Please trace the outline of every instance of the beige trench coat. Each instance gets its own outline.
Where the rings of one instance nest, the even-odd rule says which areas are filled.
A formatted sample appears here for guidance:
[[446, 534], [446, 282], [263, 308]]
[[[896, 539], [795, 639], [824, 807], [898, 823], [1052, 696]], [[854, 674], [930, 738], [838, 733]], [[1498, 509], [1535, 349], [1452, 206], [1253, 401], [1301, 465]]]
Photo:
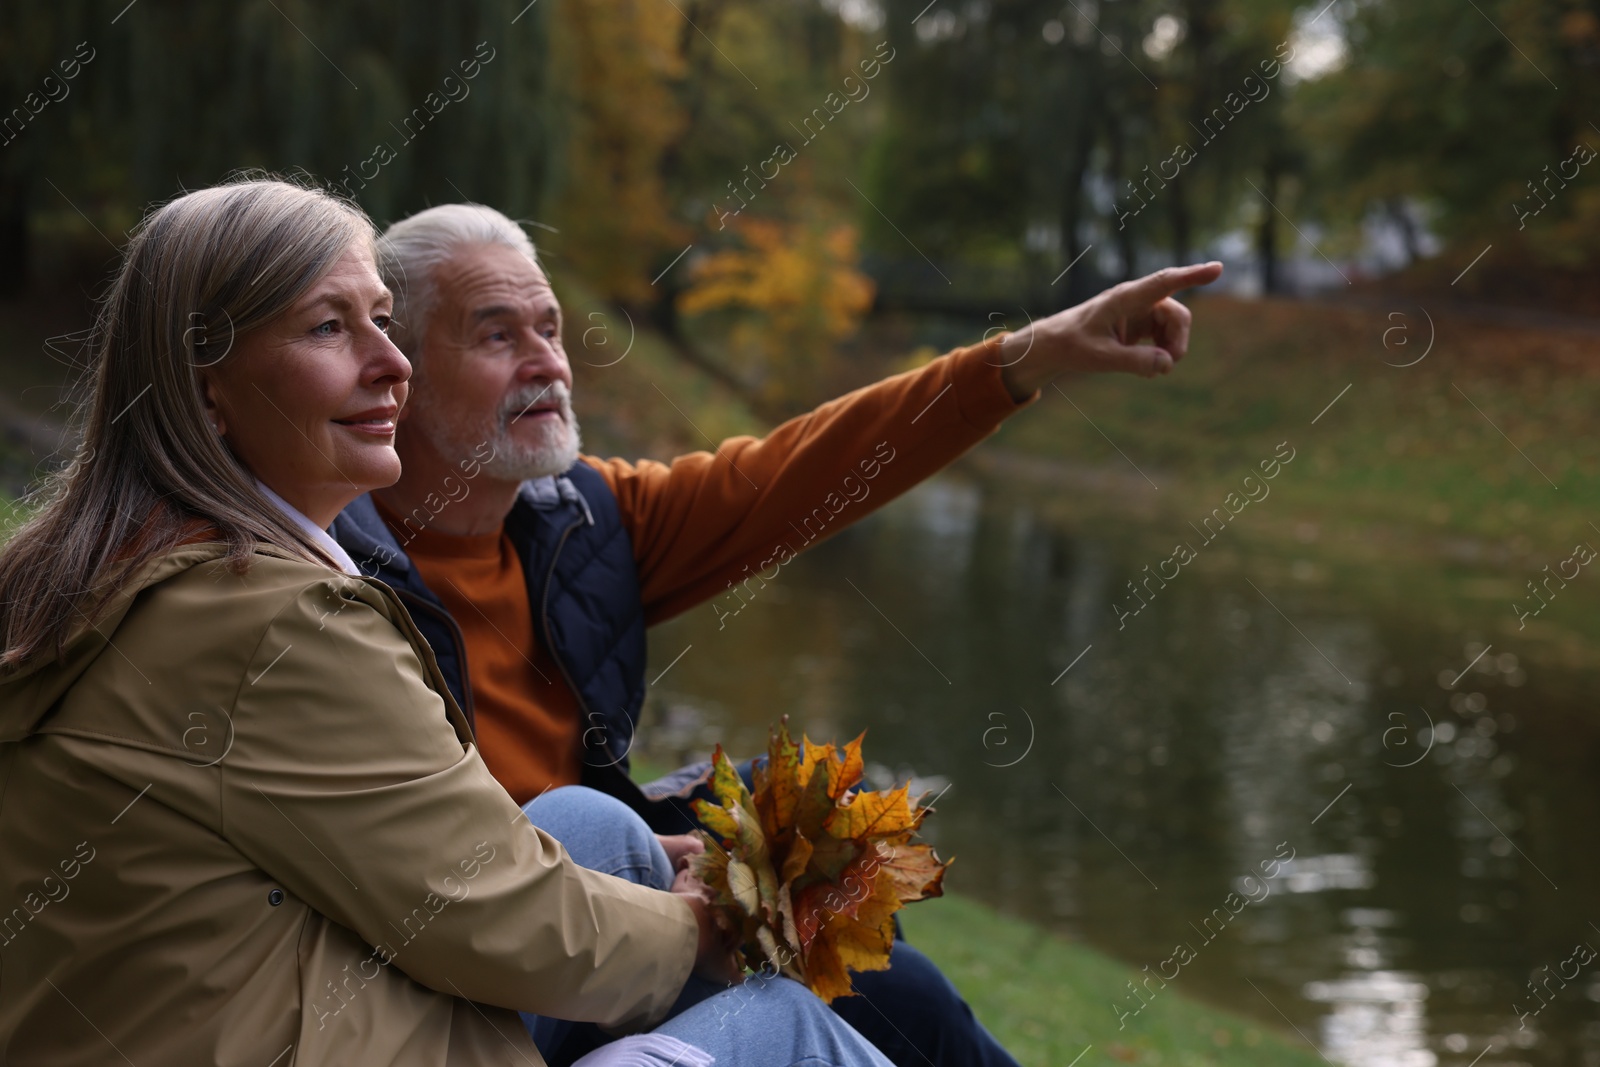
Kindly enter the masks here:
[[220, 544], [182, 546], [156, 561], [96, 625], [71, 641], [64, 663], [37, 662], [0, 682], [0, 1063], [183, 1065], [456, 1065], [541, 1063], [513, 1008], [633, 1030], [656, 1022], [679, 993], [694, 961], [698, 927], [682, 899], [579, 868], [553, 839], [533, 827], [488, 772], [420, 634], [389, 587], [262, 548], [243, 578], [226, 570]]

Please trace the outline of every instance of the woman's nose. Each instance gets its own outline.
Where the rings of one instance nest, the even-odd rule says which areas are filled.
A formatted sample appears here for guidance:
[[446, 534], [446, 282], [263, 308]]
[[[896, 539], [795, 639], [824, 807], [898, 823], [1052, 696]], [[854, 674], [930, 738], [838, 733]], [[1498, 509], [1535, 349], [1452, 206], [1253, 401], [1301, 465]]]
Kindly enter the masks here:
[[378, 383], [391, 378], [396, 382], [406, 382], [412, 374], [412, 367], [409, 361], [388, 336], [374, 327], [375, 335], [370, 342], [370, 350], [368, 354], [368, 382]]

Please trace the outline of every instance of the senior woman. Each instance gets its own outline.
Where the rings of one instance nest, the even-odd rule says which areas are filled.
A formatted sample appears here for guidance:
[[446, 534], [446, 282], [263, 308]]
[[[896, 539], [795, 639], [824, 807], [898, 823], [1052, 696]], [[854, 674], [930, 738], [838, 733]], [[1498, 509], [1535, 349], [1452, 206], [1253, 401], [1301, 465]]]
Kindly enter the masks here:
[[487, 771], [424, 641], [389, 587], [361, 576], [324, 530], [350, 499], [399, 477], [392, 436], [411, 368], [386, 335], [391, 299], [374, 266], [372, 225], [360, 211], [329, 194], [276, 181], [249, 180], [187, 194], [152, 213], [134, 237], [100, 314], [79, 454], [49, 485], [42, 507], [0, 557], [0, 1062], [294, 1065], [539, 1063], [517, 1010], [649, 1032], [592, 1054], [617, 1063], [888, 1063], [800, 986], [780, 979], [718, 994], [664, 1022], [691, 974], [731, 978], [729, 956], [696, 883], [684, 873], [667, 893], [583, 869], [529, 821]]

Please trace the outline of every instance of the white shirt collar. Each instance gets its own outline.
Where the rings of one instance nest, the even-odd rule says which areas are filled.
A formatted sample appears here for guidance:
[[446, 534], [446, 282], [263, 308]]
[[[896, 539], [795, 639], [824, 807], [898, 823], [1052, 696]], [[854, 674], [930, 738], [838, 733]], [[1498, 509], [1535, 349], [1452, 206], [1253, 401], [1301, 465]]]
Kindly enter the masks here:
[[265, 496], [275, 504], [303, 531], [335, 560], [346, 573], [355, 576], [360, 576], [360, 572], [347, 552], [324, 530], [316, 526], [314, 522], [272, 490], [257, 478], [256, 485]]

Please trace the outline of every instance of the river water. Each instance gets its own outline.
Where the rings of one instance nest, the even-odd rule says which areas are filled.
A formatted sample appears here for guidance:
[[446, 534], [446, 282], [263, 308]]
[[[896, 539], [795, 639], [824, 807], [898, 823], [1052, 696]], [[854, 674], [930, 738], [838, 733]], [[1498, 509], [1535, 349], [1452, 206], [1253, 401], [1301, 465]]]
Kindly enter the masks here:
[[[652, 631], [650, 742], [659, 759], [705, 751], [713, 739], [746, 756], [764, 748], [767, 727], [785, 713], [814, 739], [847, 739], [864, 728], [874, 775], [942, 793], [926, 832], [954, 863], [947, 885], [1103, 950], [1148, 974], [1143, 999], [1177, 989], [1290, 1033], [1289, 1021], [1332, 1062], [1355, 1065], [1600, 1063], [1600, 854], [1592, 844], [1600, 821], [1600, 728], [1593, 668], [1537, 665], [1487, 615], [1511, 610], [1497, 599], [1440, 605], [1393, 596], [1413, 575], [1376, 573], [1366, 584], [1330, 581], [1312, 551], [1241, 550], [1231, 529], [1120, 624], [1113, 604], [1132, 605], [1126, 584], [1159, 559], [1166, 520], [1127, 518], [1064, 526], [1045, 521], [1028, 489], [970, 477], [941, 477], [787, 564], [733, 616], [705, 605]], [[1140, 993], [1105, 989], [1105, 1041], [1137, 1035]]]

